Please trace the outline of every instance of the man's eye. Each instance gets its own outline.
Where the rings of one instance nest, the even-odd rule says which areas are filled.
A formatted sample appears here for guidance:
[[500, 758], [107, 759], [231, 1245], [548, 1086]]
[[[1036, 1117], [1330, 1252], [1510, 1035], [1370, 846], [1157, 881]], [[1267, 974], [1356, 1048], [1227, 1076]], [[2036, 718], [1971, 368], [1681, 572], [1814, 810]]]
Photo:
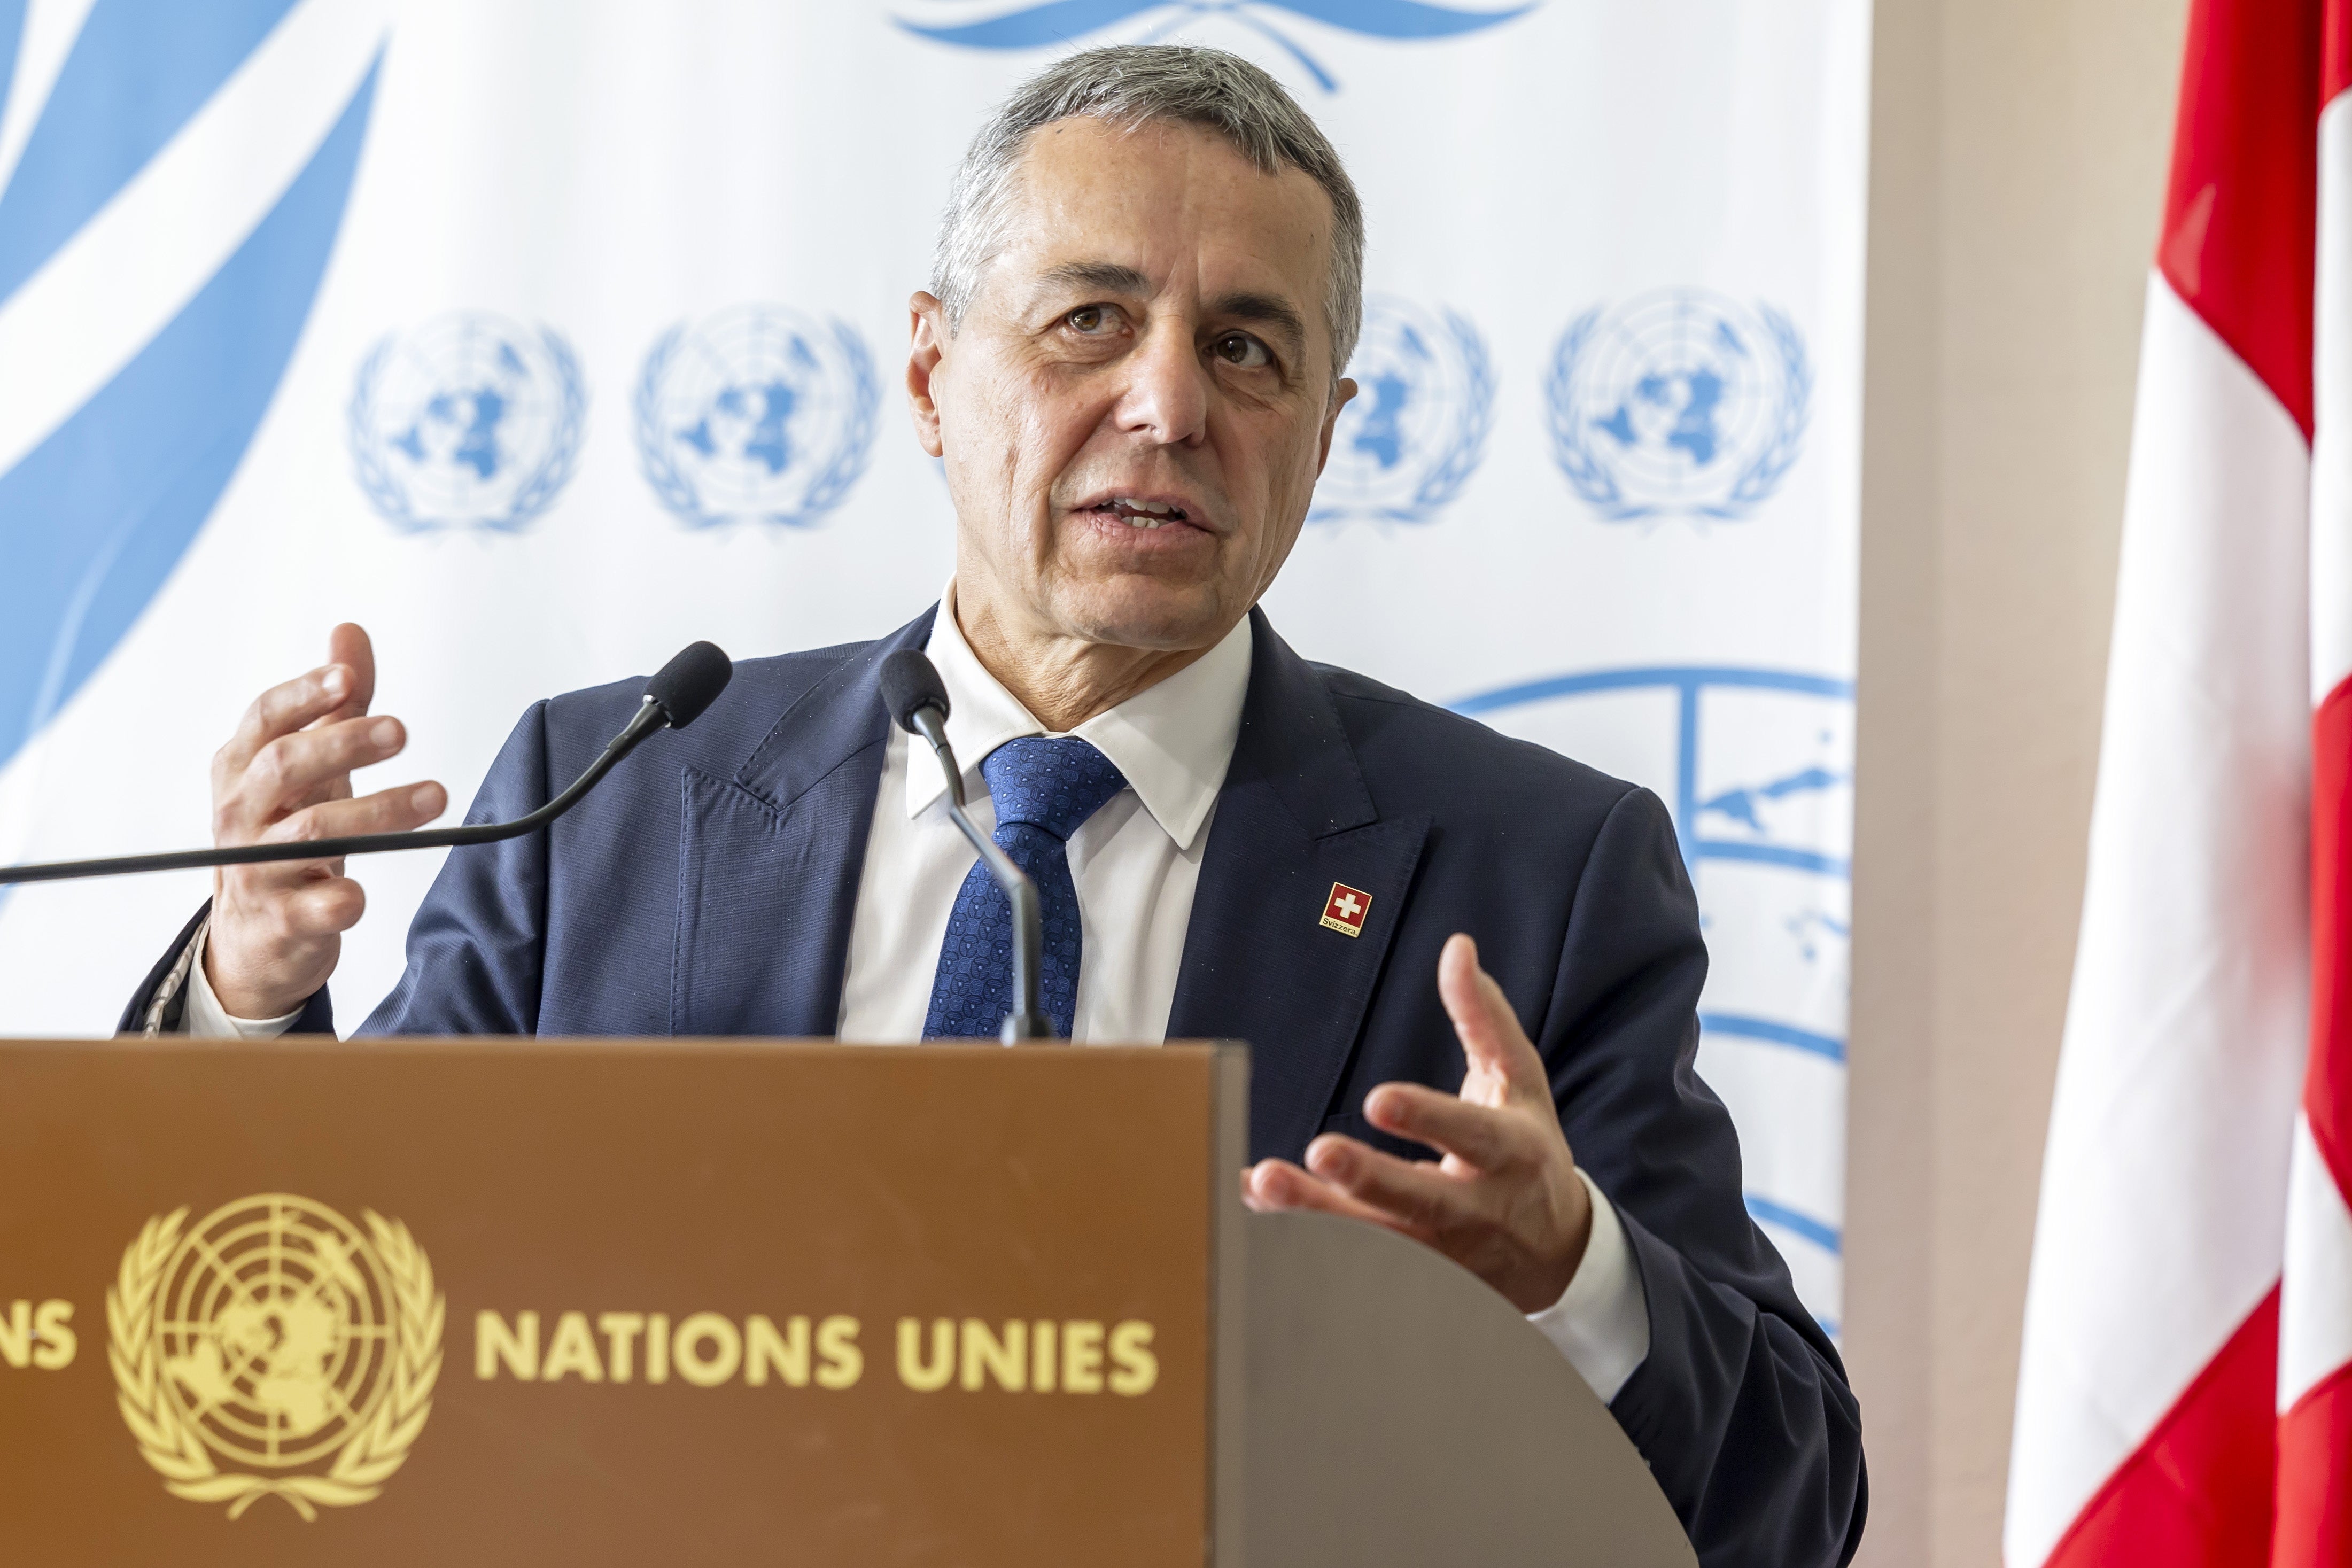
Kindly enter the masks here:
[[1217, 339], [1213, 345], [1213, 353], [1222, 360], [1239, 368], [1252, 369], [1264, 367], [1271, 363], [1271, 356], [1264, 343], [1246, 333], [1232, 332]]
[[1066, 318], [1066, 324], [1080, 333], [1094, 333], [1103, 329], [1108, 323], [1108, 313], [1103, 307], [1090, 305], [1071, 310]]

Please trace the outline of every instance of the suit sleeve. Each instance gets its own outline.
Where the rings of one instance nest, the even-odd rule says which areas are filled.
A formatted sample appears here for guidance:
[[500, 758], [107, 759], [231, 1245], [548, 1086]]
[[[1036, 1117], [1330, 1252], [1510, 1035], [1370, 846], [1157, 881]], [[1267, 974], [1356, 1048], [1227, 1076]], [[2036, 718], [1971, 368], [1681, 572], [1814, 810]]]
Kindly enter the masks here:
[[1706, 1566], [1843, 1564], [1857, 1548], [1867, 1499], [1857, 1406], [1832, 1344], [1798, 1299], [1785, 1264], [1746, 1212], [1738, 1141], [1727, 1111], [1696, 1075], [1697, 1002], [1707, 967], [1696, 900], [1668, 813], [1654, 795], [1634, 789], [1617, 801], [1599, 831], [1578, 885], [1554, 989], [1539, 1039], [1566, 1132], [1580, 1163], [1618, 1209], [1647, 1299], [1650, 1352], [1612, 1400], [1611, 1410], [1648, 1462]]
[[[185, 1035], [191, 1033], [190, 1005], [197, 977], [197, 947], [207, 930], [213, 901], [208, 898], [182, 930], [140, 984], [118, 1021], [117, 1033], [128, 1037]], [[332, 1009], [324, 988], [308, 1000], [283, 1034], [333, 1034]]]
[[[498, 843], [453, 849], [410, 925], [404, 973], [393, 991], [362, 1026], [359, 1034], [525, 1035], [536, 1032], [544, 965], [549, 888], [548, 833], [543, 830]], [[511, 819], [534, 811], [550, 798], [545, 701], [528, 710], [493, 763], [465, 819], [469, 824]]]

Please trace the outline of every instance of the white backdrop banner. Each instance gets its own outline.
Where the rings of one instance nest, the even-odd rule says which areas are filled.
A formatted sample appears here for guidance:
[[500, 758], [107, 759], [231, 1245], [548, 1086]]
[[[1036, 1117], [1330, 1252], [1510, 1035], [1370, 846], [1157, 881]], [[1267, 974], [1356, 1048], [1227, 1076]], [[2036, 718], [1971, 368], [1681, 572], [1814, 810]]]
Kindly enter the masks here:
[[[950, 575], [953, 534], [943, 481], [909, 434], [897, 389], [908, 318], [953, 163], [988, 105], [1070, 46], [1173, 37], [1236, 49], [1276, 71], [1334, 137], [1363, 190], [1370, 225], [1369, 319], [1348, 409], [1306, 533], [1266, 606], [1291, 643], [1652, 786], [1675, 810], [1712, 949], [1700, 1068], [1740, 1123], [1751, 1203], [1824, 1320], [1839, 1312], [1868, 0], [0, 0], [0, 857], [62, 858], [208, 841], [207, 761], [254, 692], [320, 662], [331, 624], [354, 618], [376, 637], [380, 708], [409, 721], [414, 746], [379, 782], [437, 776], [465, 801], [520, 710], [540, 695], [644, 672], [694, 637], [749, 656], [874, 637], [911, 618]], [[209, 884], [194, 875], [24, 888], [0, 904], [0, 1031], [99, 1033]], [[395, 978], [405, 924], [439, 862], [423, 854], [367, 864], [371, 904], [335, 982], [348, 1027]]]

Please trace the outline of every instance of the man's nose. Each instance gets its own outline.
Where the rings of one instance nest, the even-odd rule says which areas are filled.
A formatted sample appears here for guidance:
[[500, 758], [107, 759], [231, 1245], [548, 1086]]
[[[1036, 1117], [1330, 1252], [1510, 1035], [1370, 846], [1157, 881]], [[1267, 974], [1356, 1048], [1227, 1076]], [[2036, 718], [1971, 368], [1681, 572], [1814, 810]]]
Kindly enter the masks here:
[[1212, 390], [1207, 371], [1188, 328], [1171, 323], [1148, 332], [1128, 362], [1129, 380], [1115, 414], [1121, 429], [1149, 437], [1161, 445], [1192, 445], [1202, 439]]

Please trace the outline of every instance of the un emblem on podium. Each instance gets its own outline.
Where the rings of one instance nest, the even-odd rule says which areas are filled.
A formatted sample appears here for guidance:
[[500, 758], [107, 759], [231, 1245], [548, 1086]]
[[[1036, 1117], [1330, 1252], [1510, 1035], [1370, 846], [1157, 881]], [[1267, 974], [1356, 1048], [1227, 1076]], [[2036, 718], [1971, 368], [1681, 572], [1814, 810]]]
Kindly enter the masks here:
[[812, 526], [840, 504], [866, 467], [875, 434], [878, 388], [870, 355], [856, 331], [838, 320], [824, 327], [781, 307], [741, 304], [692, 325], [676, 325], [656, 342], [645, 362], [635, 396], [635, 438], [644, 475], [664, 507], [687, 526], [700, 529], [751, 520], [782, 526]]
[[373, 509], [404, 533], [465, 529], [519, 532], [550, 506], [573, 473], [583, 433], [586, 394], [577, 360], [564, 338], [549, 329], [534, 331], [492, 314], [455, 312], [381, 340], [360, 365], [347, 415], [347, 433], [358, 484]]
[[445, 1307], [425, 1257], [404, 1226], [364, 1210], [365, 1232], [329, 1207], [293, 1194], [264, 1194], [230, 1202], [187, 1227], [185, 1208], [152, 1219], [126, 1251], [106, 1302], [119, 1407], [143, 1457], [174, 1496], [204, 1503], [226, 1502], [236, 1519], [261, 1497], [278, 1496], [308, 1521], [319, 1508], [363, 1504], [401, 1468], [428, 1417], [440, 1364]]
[[1450, 310], [1440, 315], [1402, 300], [1376, 298], [1367, 300], [1362, 334], [1348, 368], [1359, 389], [1339, 416], [1308, 521], [1337, 521], [1357, 518], [1411, 523], [1430, 521], [1458, 495], [1482, 460], [1493, 421], [1495, 382], [1486, 345], [1469, 321]]
[[1811, 374], [1803, 340], [1786, 316], [1766, 305], [1748, 306], [1704, 289], [1676, 289], [1647, 293], [1614, 309], [1593, 308], [1573, 321], [1557, 345], [1546, 388], [1554, 458], [1576, 493], [1605, 521], [1619, 521], [1676, 514], [1722, 520], [1743, 519], [1774, 492], [1799, 456], [1808, 418]]

